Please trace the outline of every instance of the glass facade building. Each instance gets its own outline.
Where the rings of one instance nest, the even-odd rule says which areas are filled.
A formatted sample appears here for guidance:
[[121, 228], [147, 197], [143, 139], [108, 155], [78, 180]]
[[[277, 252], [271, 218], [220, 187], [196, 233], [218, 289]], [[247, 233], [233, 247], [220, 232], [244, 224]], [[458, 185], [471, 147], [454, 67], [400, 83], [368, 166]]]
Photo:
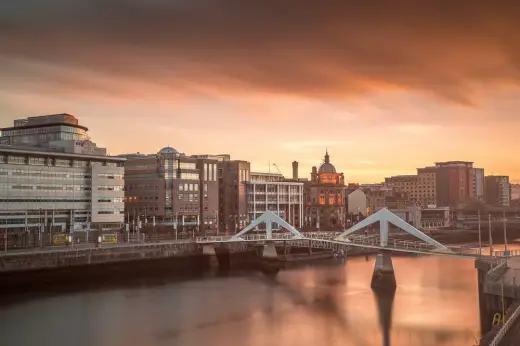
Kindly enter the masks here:
[[87, 129], [79, 125], [76, 118], [67, 114], [54, 115], [15, 120], [15, 127], [2, 129], [0, 143], [0, 231], [6, 230], [10, 233], [38, 231], [58, 233], [70, 233], [89, 229], [107, 231], [121, 228], [124, 214], [124, 159], [88, 153], [104, 152], [88, 140]]
[[58, 114], [46, 116], [32, 117], [25, 119], [16, 120], [13, 127], [1, 128], [0, 144], [9, 145], [37, 146], [54, 141], [73, 140], [82, 141], [90, 139], [87, 134], [88, 128], [80, 125], [75, 117], [69, 114]]

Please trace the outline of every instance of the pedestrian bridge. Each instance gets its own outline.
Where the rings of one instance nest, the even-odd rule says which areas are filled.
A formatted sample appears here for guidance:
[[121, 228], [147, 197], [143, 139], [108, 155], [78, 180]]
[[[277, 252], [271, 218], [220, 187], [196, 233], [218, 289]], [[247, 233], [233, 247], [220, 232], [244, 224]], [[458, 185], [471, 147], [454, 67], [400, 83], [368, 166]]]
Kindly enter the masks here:
[[[200, 244], [208, 244], [242, 242], [281, 242], [312, 241], [316, 247], [335, 248], [356, 247], [407, 253], [428, 254], [475, 258], [484, 257], [476, 250], [468, 247], [458, 246], [447, 246], [440, 243], [428, 236], [385, 208], [373, 214], [344, 232], [333, 233], [329, 232], [302, 233], [273, 212], [268, 211], [259, 217], [237, 234], [228, 236], [197, 237], [196, 242]], [[389, 238], [389, 227], [390, 223], [418, 239], [413, 241]], [[379, 234], [367, 236], [353, 234], [375, 223], [379, 223]], [[273, 222], [288, 231], [288, 233], [273, 233], [272, 228]], [[265, 233], [251, 232], [265, 222]]]

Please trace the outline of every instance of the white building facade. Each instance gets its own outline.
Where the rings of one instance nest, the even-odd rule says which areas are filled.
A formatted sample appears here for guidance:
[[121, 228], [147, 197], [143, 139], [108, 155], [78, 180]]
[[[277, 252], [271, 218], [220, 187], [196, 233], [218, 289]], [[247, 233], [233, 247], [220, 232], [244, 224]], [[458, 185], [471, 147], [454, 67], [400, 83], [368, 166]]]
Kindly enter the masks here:
[[37, 232], [70, 233], [87, 230], [111, 231], [121, 228], [124, 215], [124, 159], [104, 155], [105, 149], [99, 148], [89, 140], [86, 134], [87, 129], [79, 125], [76, 118], [67, 114], [60, 114], [19, 120], [15, 121], [15, 127], [2, 129], [0, 143], [0, 230], [10, 233], [39, 231]]
[[250, 173], [250, 180], [246, 182], [247, 188], [247, 208], [249, 221], [256, 219], [268, 210], [273, 212], [281, 217], [295, 227], [303, 227], [304, 220], [303, 187], [303, 182], [287, 180], [280, 174], [262, 173]]

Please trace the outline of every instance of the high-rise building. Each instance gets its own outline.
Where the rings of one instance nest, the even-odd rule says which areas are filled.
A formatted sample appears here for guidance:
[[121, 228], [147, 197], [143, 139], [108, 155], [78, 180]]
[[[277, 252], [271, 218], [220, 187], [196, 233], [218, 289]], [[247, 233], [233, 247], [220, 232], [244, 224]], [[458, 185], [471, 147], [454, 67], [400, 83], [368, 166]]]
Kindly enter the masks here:
[[345, 207], [345, 196], [344, 198], [345, 186], [344, 177], [343, 173], [337, 173], [334, 165], [330, 162], [330, 158], [327, 151], [323, 162], [318, 169], [312, 166], [311, 180], [304, 183], [306, 225], [316, 229], [324, 230], [341, 229], [345, 224], [345, 218], [346, 214]]
[[482, 168], [474, 168], [473, 191], [473, 195], [476, 201], [484, 202], [485, 200], [485, 180], [484, 169]]
[[299, 228], [303, 227], [303, 186], [304, 182], [298, 182], [297, 178], [292, 180], [285, 179], [281, 174], [275, 173], [250, 173], [250, 180], [246, 182], [247, 186], [247, 197], [248, 219], [251, 221], [259, 217], [265, 212], [269, 210], [280, 216], [294, 226]]
[[121, 229], [123, 218], [124, 178], [123, 158], [106, 156], [106, 149], [97, 147], [89, 138], [87, 134], [88, 129], [80, 124], [75, 117], [69, 114], [58, 114], [15, 120], [14, 126], [1, 129], [0, 144], [0, 224], [10, 232], [27, 232], [72, 233], [76, 231], [93, 230], [108, 231]]
[[219, 212], [219, 226], [221, 230], [231, 233], [236, 233], [247, 225], [249, 221], [247, 203], [247, 183], [250, 179], [250, 162], [239, 160], [223, 161], [218, 163]]
[[217, 225], [218, 199], [217, 158], [204, 156], [188, 156], [170, 147], [165, 147], [156, 154], [132, 154], [120, 155], [127, 159], [125, 166], [125, 200], [126, 220], [133, 227], [141, 222], [141, 225], [152, 226], [154, 221], [157, 228], [171, 227], [186, 231], [197, 230], [202, 231], [216, 229]]
[[485, 176], [485, 190], [486, 202], [491, 205], [501, 207], [506, 207], [510, 206], [511, 194], [511, 188], [508, 176]]
[[457, 161], [449, 161], [435, 163], [437, 201], [439, 206], [445, 206], [456, 207], [464, 205], [475, 199], [474, 198], [474, 175], [473, 162]]

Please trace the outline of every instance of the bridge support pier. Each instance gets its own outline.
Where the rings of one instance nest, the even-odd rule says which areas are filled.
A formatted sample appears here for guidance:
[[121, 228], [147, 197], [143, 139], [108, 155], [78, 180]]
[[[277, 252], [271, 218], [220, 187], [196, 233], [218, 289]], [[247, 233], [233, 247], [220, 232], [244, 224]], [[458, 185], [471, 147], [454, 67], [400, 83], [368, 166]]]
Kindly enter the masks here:
[[278, 258], [278, 256], [274, 242], [267, 242], [263, 249], [261, 262], [262, 266], [262, 271], [269, 274], [278, 272], [280, 268], [280, 264]]
[[202, 252], [208, 259], [209, 267], [212, 268], [217, 268], [219, 267], [219, 263], [215, 249], [214, 245], [203, 245], [202, 248]]
[[371, 285], [372, 289], [381, 290], [396, 290], [396, 281], [392, 261], [390, 253], [386, 252], [382, 252], [377, 254], [376, 261], [372, 278]]

